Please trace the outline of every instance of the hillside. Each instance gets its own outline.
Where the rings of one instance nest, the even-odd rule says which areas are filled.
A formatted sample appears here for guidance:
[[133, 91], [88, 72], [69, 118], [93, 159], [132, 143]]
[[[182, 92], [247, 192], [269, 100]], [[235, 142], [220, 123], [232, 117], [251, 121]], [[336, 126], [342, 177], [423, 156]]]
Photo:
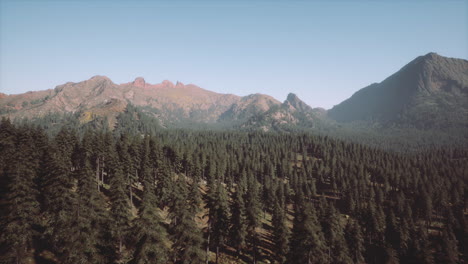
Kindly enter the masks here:
[[[50, 113], [80, 112], [84, 115], [83, 122], [91, 121], [91, 117], [104, 116], [113, 119], [118, 113], [123, 111], [128, 103], [141, 107], [149, 108], [157, 118], [166, 123], [176, 122], [186, 119], [191, 119], [197, 122], [213, 122], [234, 103], [240, 101], [241, 97], [225, 94], [219, 94], [203, 89], [191, 84], [185, 85], [179, 82], [175, 84], [167, 81], [154, 85], [146, 83], [143, 78], [136, 78], [133, 82], [117, 85], [108, 78], [103, 76], [96, 76], [88, 80], [77, 83], [67, 83], [50, 90], [7, 96], [0, 100], [0, 113], [12, 118], [19, 117], [40, 117]], [[108, 104], [119, 105], [115, 108], [109, 108]]]
[[245, 96], [215, 93], [192, 84], [174, 83], [167, 81], [157, 84], [150, 84], [140, 77], [131, 82], [120, 84], [115, 83], [105, 76], [95, 76], [88, 80], [76, 83], [69, 82], [52, 89], [15, 95], [0, 94], [0, 116], [15, 120], [31, 119], [48, 130], [53, 128], [57, 133], [65, 118], [68, 125], [76, 128], [85, 126], [97, 128], [107, 127], [119, 134], [123, 132], [146, 132], [161, 128], [222, 129], [247, 131], [312, 132], [388, 149], [418, 149], [422, 147], [468, 144], [468, 60], [448, 58], [432, 53], [424, 56], [420, 56], [380, 83], [373, 84], [358, 91], [351, 97], [328, 111], [320, 108], [312, 108], [291, 92], [283, 103], [270, 96], [258, 93]]
[[[271, 96], [257, 93], [242, 97], [230, 94], [221, 94], [206, 90], [192, 84], [185, 85], [179, 82], [175, 84], [169, 81], [164, 81], [159, 84], [150, 84], [140, 77], [131, 82], [118, 85], [105, 76], [95, 76], [88, 80], [77, 83], [68, 83], [58, 86], [54, 89], [0, 97], [0, 115], [14, 118], [40, 118], [52, 113], [71, 113], [78, 114], [81, 123], [86, 123], [97, 120], [106, 119], [111, 130], [117, 125], [117, 116], [125, 111], [128, 104], [131, 104], [150, 116], [157, 119], [165, 127], [186, 127], [204, 125], [214, 125], [229, 128], [242, 125], [245, 127], [249, 126], [253, 129], [260, 129], [260, 126], [252, 126], [257, 118], [269, 120], [268, 130], [278, 124], [284, 124], [311, 127], [307, 122], [311, 122], [310, 114], [315, 111], [303, 102], [296, 96], [291, 95], [283, 104]], [[303, 114], [303, 118], [298, 117]]]
[[463, 241], [467, 234], [465, 193], [468, 152], [466, 148], [434, 150], [413, 155], [401, 155], [325, 137], [304, 134], [252, 133], [181, 130], [161, 130], [152, 136], [137, 134], [113, 135], [98, 129], [79, 135], [68, 129], [63, 129], [55, 137], [47, 137], [44, 131], [34, 126], [13, 124], [3, 119], [0, 123], [0, 189], [0, 263], [63, 264], [88, 263], [144, 263], [167, 264], [194, 263], [224, 264], [241, 263], [373, 263], [462, 263], [466, 258]]
[[374, 83], [358, 91], [351, 97], [328, 111], [328, 116], [340, 122], [364, 121], [371, 124], [394, 125], [405, 127], [413, 127], [421, 129], [445, 129], [449, 127], [468, 127], [468, 60], [447, 58], [434, 53], [419, 57], [409, 63], [400, 70], [380, 83]]
[[250, 118], [240, 126], [240, 129], [250, 130], [277, 131], [285, 131], [309, 129], [315, 129], [330, 125], [326, 117], [326, 110], [319, 108], [313, 108], [305, 103], [294, 94], [290, 93], [285, 101], [280, 105], [275, 105], [275, 107], [271, 107], [268, 111], [255, 115]]

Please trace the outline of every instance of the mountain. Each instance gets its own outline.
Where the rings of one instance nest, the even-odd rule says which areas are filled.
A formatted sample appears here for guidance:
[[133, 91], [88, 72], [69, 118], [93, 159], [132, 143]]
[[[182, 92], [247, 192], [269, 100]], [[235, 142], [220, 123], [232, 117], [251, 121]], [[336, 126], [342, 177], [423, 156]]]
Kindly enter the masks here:
[[328, 116], [337, 121], [342, 122], [364, 121], [365, 123], [405, 127], [412, 127], [420, 129], [443, 129], [455, 127], [468, 128], [468, 61], [463, 59], [447, 58], [434, 53], [430, 53], [413, 60], [397, 72], [380, 83], [374, 83], [358, 91], [348, 99], [328, 110]]
[[0, 100], [0, 113], [8, 113], [12, 117], [37, 117], [56, 112], [81, 112], [83, 116], [81, 120], [85, 122], [96, 116], [106, 116], [113, 119], [118, 112], [122, 112], [128, 103], [138, 106], [147, 108], [152, 110], [154, 115], [165, 122], [176, 122], [185, 119], [191, 119], [197, 122], [213, 122], [235, 102], [241, 100], [239, 96], [219, 94], [205, 90], [194, 85], [185, 85], [179, 82], [175, 84], [167, 81], [154, 85], [146, 83], [142, 77], [136, 78], [133, 82], [117, 85], [108, 78], [103, 76], [95, 76], [88, 80], [77, 83], [67, 83], [50, 90], [8, 96]]
[[[448, 58], [432, 53], [420, 56], [380, 83], [372, 84], [360, 90], [348, 99], [327, 111], [320, 108], [312, 108], [291, 92], [283, 103], [268, 95], [256, 94], [241, 96], [211, 92], [192, 84], [174, 83], [167, 81], [157, 84], [149, 84], [140, 76], [130, 83], [116, 84], [104, 76], [95, 76], [88, 80], [76, 83], [69, 82], [52, 89], [15, 95], [0, 94], [0, 116], [7, 116], [11, 118], [38, 118], [54, 114], [72, 113], [80, 124], [105, 124], [112, 129], [116, 127], [122, 119], [139, 121], [138, 126], [145, 126], [142, 122], [159, 123], [162, 127], [183, 128], [225, 128], [251, 131], [255, 130], [272, 131], [314, 131], [340, 137], [355, 139], [366, 134], [378, 135], [376, 141], [381, 140], [382, 135], [386, 134], [398, 140], [405, 136], [408, 141], [423, 137], [421, 133], [428, 134], [423, 141], [432, 142], [436, 139], [441, 139], [441, 131], [446, 134], [447, 141], [455, 142], [454, 137], [467, 141], [468, 127], [468, 60]], [[406, 136], [411, 131], [411, 137]]]
[[313, 108], [305, 103], [294, 94], [290, 93], [282, 104], [273, 106], [267, 111], [254, 115], [240, 126], [241, 129], [253, 130], [260, 129], [264, 131], [280, 131], [284, 130], [288, 131], [300, 129], [310, 129], [319, 128], [320, 126], [328, 124], [326, 118], [326, 110], [321, 108]]
[[[149, 84], [141, 77], [136, 78], [133, 82], [116, 84], [104, 76], [95, 76], [88, 80], [76, 83], [69, 82], [52, 89], [15, 95], [4, 95], [0, 97], [0, 115], [12, 118], [34, 118], [43, 117], [52, 113], [73, 113], [79, 115], [80, 123], [86, 123], [98, 119], [106, 119], [111, 128], [116, 125], [118, 115], [124, 112], [129, 104], [133, 105], [146, 114], [159, 120], [164, 127], [184, 127], [202, 124], [221, 124], [225, 127], [243, 123], [255, 116], [263, 114], [276, 106], [281, 106], [280, 102], [270, 96], [261, 94], [254, 94], [242, 97], [230, 94], [221, 94], [206, 90], [192, 84], [185, 85], [180, 82], [174, 83], [167, 81], [157, 84]], [[300, 109], [308, 109], [306, 105], [301, 101]]]

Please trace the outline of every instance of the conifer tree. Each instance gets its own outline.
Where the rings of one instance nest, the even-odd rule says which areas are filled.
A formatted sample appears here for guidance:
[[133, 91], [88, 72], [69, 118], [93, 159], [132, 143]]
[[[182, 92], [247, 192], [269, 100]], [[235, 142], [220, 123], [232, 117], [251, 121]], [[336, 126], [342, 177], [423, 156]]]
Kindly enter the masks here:
[[450, 226], [443, 230], [441, 244], [441, 254], [440, 261], [444, 263], [459, 263], [459, 259], [458, 242], [453, 233]]
[[110, 194], [111, 206], [110, 210], [111, 222], [111, 233], [117, 247], [117, 258], [118, 260], [122, 258], [124, 243], [128, 234], [129, 229], [130, 225], [130, 216], [131, 218], [130, 209], [131, 211], [130, 203], [125, 190], [126, 186], [126, 182], [124, 176], [120, 163], [116, 163], [112, 165], [110, 180]]
[[169, 166], [165, 161], [158, 170], [157, 176], [156, 191], [157, 198], [159, 202], [160, 207], [163, 207], [169, 203], [172, 190], [173, 183], [172, 176], [172, 172]]
[[229, 236], [230, 234], [230, 240], [231, 244], [236, 250], [238, 255], [240, 256], [242, 250], [246, 244], [247, 231], [246, 220], [246, 212], [244, 200], [243, 195], [244, 197], [243, 189], [241, 186], [237, 185], [235, 193], [232, 195], [234, 196], [232, 200], [231, 207], [230, 231]]
[[289, 249], [289, 230], [286, 224], [286, 213], [282, 207], [279, 202], [275, 202], [273, 210], [272, 221], [273, 230], [274, 246], [274, 250], [276, 258], [277, 263], [283, 263], [286, 261], [286, 257]]
[[343, 228], [340, 222], [339, 215], [333, 205], [328, 205], [325, 214], [321, 220], [324, 236], [328, 243], [328, 251], [329, 259], [331, 263], [350, 263], [351, 259], [349, 258], [349, 254], [348, 247], [345, 240]]
[[415, 238], [410, 240], [408, 252], [406, 258], [409, 263], [427, 263], [431, 264], [434, 263], [434, 259], [432, 251], [425, 228], [422, 227], [418, 227], [414, 230], [412, 230], [412, 237]]
[[253, 263], [256, 263], [257, 259], [259, 258], [258, 253], [258, 239], [257, 228], [260, 224], [260, 219], [261, 207], [259, 199], [260, 199], [259, 195], [260, 195], [259, 191], [258, 182], [254, 177], [250, 175], [247, 181], [247, 191], [245, 195], [246, 207], [246, 215], [247, 225], [248, 239], [250, 242], [252, 250]]
[[[108, 218], [106, 209], [100, 193], [95, 188], [96, 185], [93, 170], [92, 172], [87, 156], [89, 155], [84, 155], [79, 169], [75, 171], [75, 176], [78, 180], [77, 200], [76, 211], [76, 217], [78, 232], [77, 240], [75, 246], [78, 247], [77, 257], [83, 262], [91, 263], [104, 262], [106, 258], [104, 249], [106, 246], [106, 242], [104, 241], [106, 229], [105, 229]], [[86, 153], [84, 150], [82, 153]]]
[[77, 196], [76, 192], [72, 190], [74, 184], [71, 176], [69, 164], [66, 162], [67, 158], [63, 158], [51, 147], [45, 155], [45, 166], [47, 173], [44, 177], [43, 191], [45, 212], [47, 217], [46, 228], [46, 236], [48, 243], [58, 259], [63, 263], [77, 263], [82, 260], [80, 257], [78, 237], [79, 232], [76, 212], [77, 204]]
[[[15, 143], [16, 151], [9, 156], [9, 161], [5, 165], [2, 177], [5, 177], [6, 188], [1, 205], [0, 224], [3, 230], [0, 236], [0, 243], [6, 245], [7, 251], [4, 257], [8, 258], [8, 262], [15, 263], [26, 263], [26, 259], [30, 256], [30, 252], [36, 232], [34, 225], [39, 223], [39, 203], [37, 199], [38, 190], [35, 184], [36, 176], [37, 162], [33, 157], [34, 145], [30, 133], [26, 130], [22, 129], [17, 132]], [[5, 138], [1, 144], [9, 144]]]
[[200, 206], [202, 202], [202, 198], [198, 181], [195, 180], [197, 179], [192, 179], [192, 183], [189, 188], [188, 193], [189, 191], [188, 201], [190, 206], [190, 210], [193, 215], [195, 215], [201, 211]]
[[171, 233], [170, 237], [173, 243], [172, 248], [173, 262], [176, 263], [186, 264], [195, 263], [202, 263], [205, 257], [202, 248], [203, 240], [203, 236], [194, 219], [193, 208], [190, 208], [192, 204], [188, 202], [189, 200], [187, 187], [185, 182], [179, 179], [176, 183], [172, 204], [170, 209], [171, 223], [170, 227]]
[[345, 232], [345, 236], [346, 240], [349, 250], [350, 256], [354, 263], [358, 264], [362, 263], [366, 263], [365, 262], [363, 254], [365, 250], [364, 245], [364, 238], [359, 223], [356, 221], [349, 221], [346, 227]]
[[[129, 183], [131, 177], [133, 178], [135, 177], [134, 173], [135, 171], [133, 162], [129, 152], [130, 144], [130, 140], [127, 134], [123, 133], [118, 141], [117, 140], [116, 147], [116, 151], [118, 155], [118, 161], [113, 161], [115, 162], [113, 163], [118, 162], [122, 171], [125, 180], [126, 179]], [[129, 197], [133, 196], [132, 195], [131, 192], [131, 188], [129, 188]], [[111, 165], [114, 166], [115, 164]]]
[[213, 245], [216, 249], [216, 264], [219, 260], [219, 251], [223, 248], [228, 234], [229, 226], [229, 208], [227, 199], [227, 195], [225, 190], [223, 184], [212, 181], [210, 185], [209, 190], [206, 197], [206, 206], [208, 210], [208, 246]]
[[316, 217], [315, 212], [310, 204], [304, 202], [299, 200], [297, 203], [291, 238], [289, 252], [286, 263], [292, 264], [295, 263], [305, 263], [309, 264], [316, 263], [328, 263], [326, 253], [326, 246], [324, 243], [325, 240], [319, 224]]
[[149, 168], [142, 163], [140, 178], [144, 179], [143, 186], [143, 193], [142, 204], [138, 216], [133, 225], [133, 232], [135, 244], [135, 249], [133, 262], [136, 264], [153, 263], [157, 264], [167, 263], [168, 251], [166, 244], [167, 235], [165, 230], [161, 223], [160, 210], [157, 206], [158, 202], [154, 193], [154, 187], [151, 181], [151, 177], [147, 176], [149, 173]]

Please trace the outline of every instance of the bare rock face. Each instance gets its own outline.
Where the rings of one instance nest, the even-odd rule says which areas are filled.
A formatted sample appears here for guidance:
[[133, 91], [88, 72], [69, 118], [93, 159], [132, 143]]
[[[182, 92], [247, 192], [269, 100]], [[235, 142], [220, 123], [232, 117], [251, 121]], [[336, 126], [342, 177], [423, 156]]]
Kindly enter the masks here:
[[172, 83], [166, 80], [158, 84], [147, 83], [142, 77], [138, 77], [132, 82], [121, 84], [115, 84], [108, 78], [104, 76], [95, 76], [87, 80], [76, 83], [70, 82], [60, 85], [53, 89], [16, 95], [0, 96], [0, 115], [7, 115], [12, 118], [19, 117], [26, 117], [30, 118], [43, 116], [53, 112], [63, 113], [67, 112], [80, 113], [80, 120], [85, 123], [91, 121], [95, 117], [106, 117], [110, 122], [114, 122], [117, 114], [125, 110], [126, 105], [130, 103], [136, 106], [144, 107], [153, 114], [164, 124], [175, 124], [183, 122], [216, 123], [224, 113], [234, 106], [240, 108], [238, 112], [231, 116], [231, 120], [244, 119], [256, 114], [266, 112], [272, 105], [281, 104], [270, 96], [258, 94], [244, 97], [228, 94], [221, 94], [209, 91], [192, 84], [185, 85], [181, 82]]
[[133, 81], [132, 85], [133, 83], [133, 86], [143, 88], [145, 88], [146, 83], [144, 79], [145, 78], [139, 77], [138, 77]]
[[303, 111], [307, 112], [308, 111], [312, 111], [312, 108], [297, 97], [297, 95], [293, 93], [289, 93], [286, 100], [284, 103], [285, 105], [289, 106], [291, 110], [299, 111]]

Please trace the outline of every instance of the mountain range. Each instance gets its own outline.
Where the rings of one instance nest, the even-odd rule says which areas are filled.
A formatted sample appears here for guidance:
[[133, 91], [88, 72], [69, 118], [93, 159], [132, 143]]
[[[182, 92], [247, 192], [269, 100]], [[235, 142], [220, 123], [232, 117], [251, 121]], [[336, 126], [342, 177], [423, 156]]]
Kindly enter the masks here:
[[449, 58], [432, 53], [418, 57], [380, 83], [375, 83], [359, 90], [348, 99], [328, 110], [310, 107], [294, 94], [289, 94], [284, 102], [263, 94], [252, 94], [244, 97], [231, 94], [222, 94], [209, 91], [192, 84], [174, 83], [167, 81], [157, 84], [150, 84], [140, 77], [129, 83], [117, 84], [105, 76], [95, 76], [88, 80], [76, 83], [69, 82], [48, 90], [12, 95], [0, 94], [0, 115], [12, 118], [39, 118], [51, 113], [75, 113], [82, 124], [105, 118], [111, 130], [118, 121], [118, 115], [126, 111], [129, 105], [133, 105], [149, 116], [158, 120], [162, 127], [188, 127], [199, 124], [210, 126], [221, 126], [225, 128], [270, 131], [274, 130], [309, 129], [330, 129], [351, 124], [359, 124], [365, 127], [373, 126], [386, 127], [407, 127], [425, 130], [455, 128], [468, 132], [468, 61], [463, 59]]

